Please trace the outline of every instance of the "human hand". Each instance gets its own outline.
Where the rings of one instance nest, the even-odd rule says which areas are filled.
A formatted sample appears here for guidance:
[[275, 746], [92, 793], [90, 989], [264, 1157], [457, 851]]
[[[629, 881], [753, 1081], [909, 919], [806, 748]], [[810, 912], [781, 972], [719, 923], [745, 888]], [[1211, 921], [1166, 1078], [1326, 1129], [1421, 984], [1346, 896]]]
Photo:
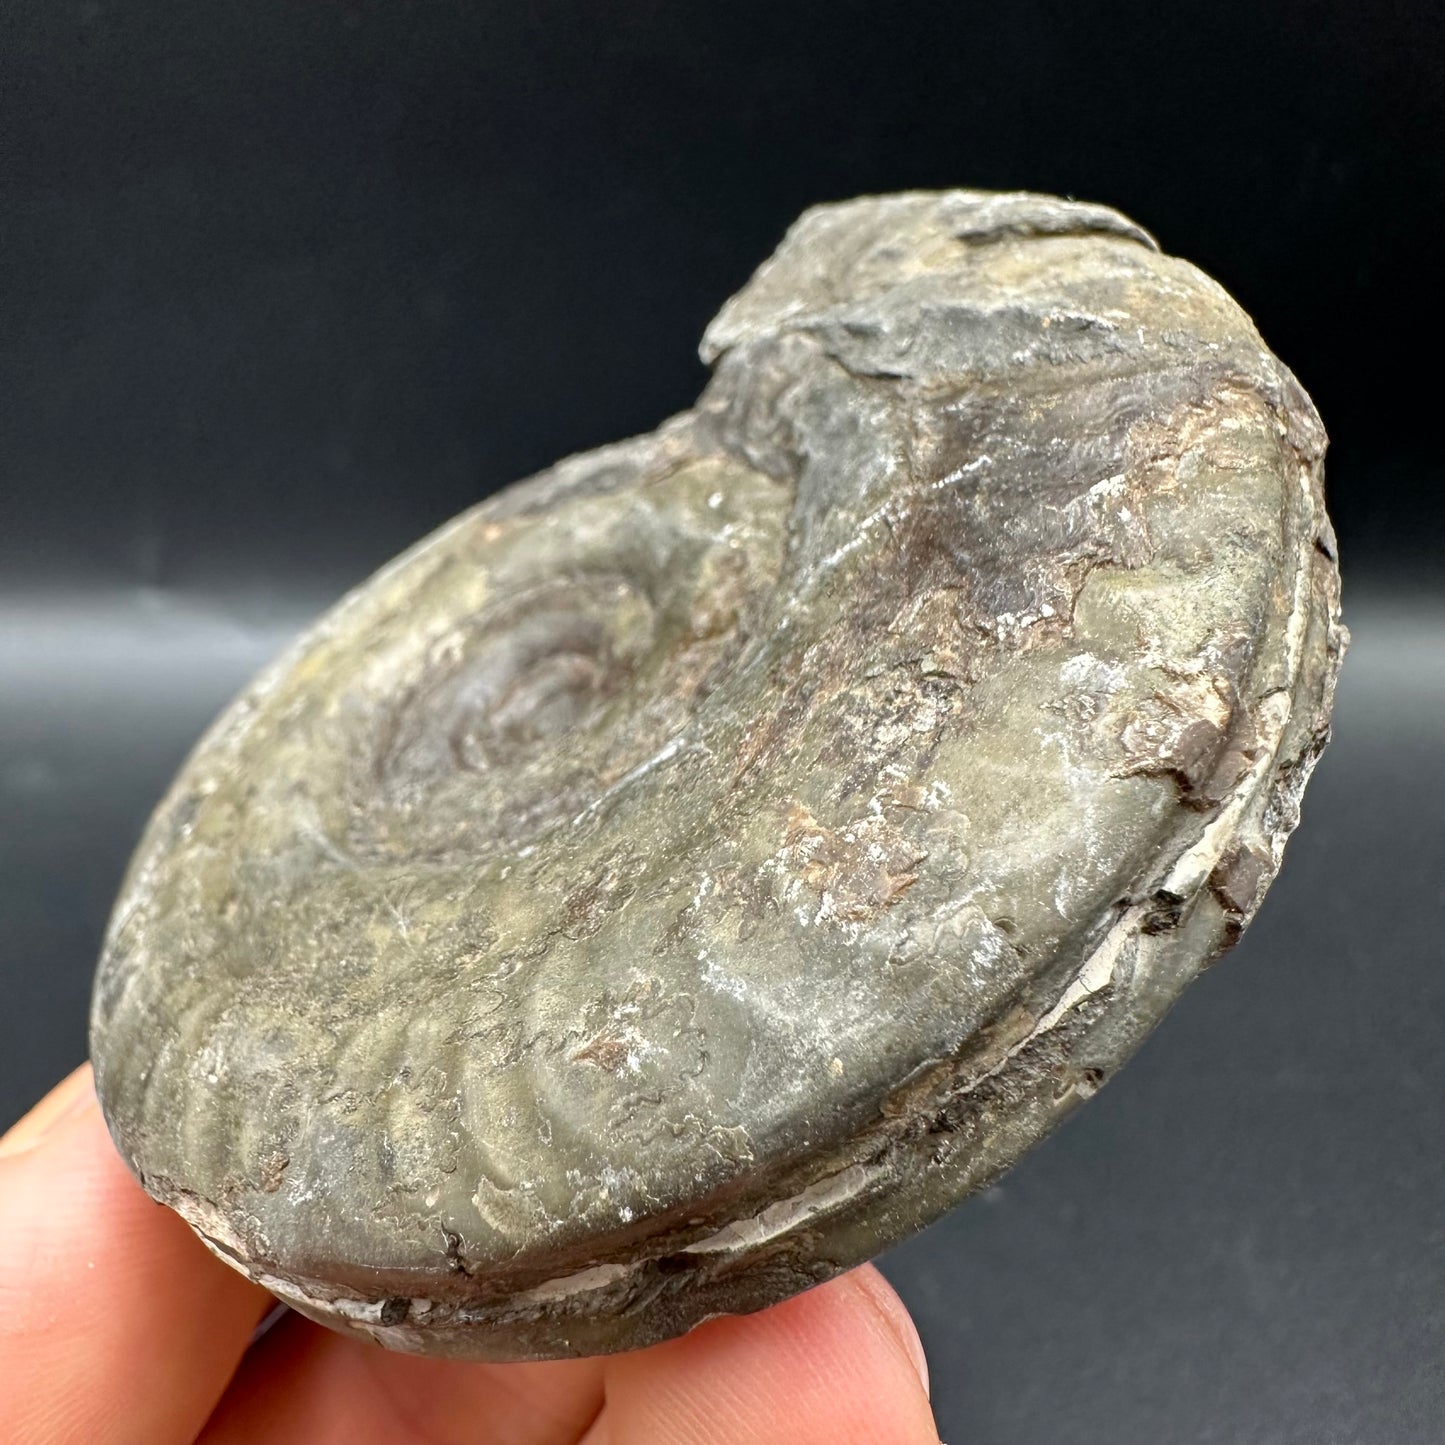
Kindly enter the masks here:
[[902, 1302], [870, 1265], [757, 1314], [712, 1320], [685, 1336], [648, 1349], [604, 1358], [528, 1364], [466, 1364], [397, 1355], [338, 1335], [290, 1313], [252, 1345], [252, 1333], [275, 1303], [265, 1292], [212, 1257], [177, 1216], [152, 1202], [128, 1174], [108, 1138], [94, 1095], [90, 1068], [83, 1065], [0, 1140], [0, 1439], [12, 1445], [508, 1445], [936, 1445], [922, 1349]]

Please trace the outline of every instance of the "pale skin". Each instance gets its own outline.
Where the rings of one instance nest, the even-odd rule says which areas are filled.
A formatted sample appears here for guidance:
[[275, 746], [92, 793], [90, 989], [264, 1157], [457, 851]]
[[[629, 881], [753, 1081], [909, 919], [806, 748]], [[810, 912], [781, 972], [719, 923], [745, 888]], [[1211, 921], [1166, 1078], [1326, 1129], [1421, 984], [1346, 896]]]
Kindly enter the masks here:
[[253, 1334], [276, 1301], [211, 1256], [176, 1215], [149, 1200], [126, 1171], [105, 1132], [87, 1065], [75, 1071], [0, 1140], [0, 1434], [11, 1445], [394, 1445], [937, 1445], [922, 1347], [903, 1304], [877, 1271], [866, 1266], [756, 1315], [715, 1320], [661, 1346], [607, 1358], [530, 1364], [463, 1364], [401, 1356], [337, 1335], [289, 1313], [253, 1344]]

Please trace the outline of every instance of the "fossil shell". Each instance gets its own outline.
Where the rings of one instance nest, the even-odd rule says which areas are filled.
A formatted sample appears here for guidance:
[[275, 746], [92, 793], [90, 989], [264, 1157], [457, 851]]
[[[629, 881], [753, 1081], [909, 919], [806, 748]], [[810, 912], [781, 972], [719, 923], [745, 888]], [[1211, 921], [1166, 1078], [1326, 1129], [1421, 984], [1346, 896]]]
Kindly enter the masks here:
[[870, 198], [810, 210], [708, 330], [701, 350], [715, 372], [697, 406], [645, 436], [571, 459], [461, 515], [348, 596], [228, 710], [198, 746], [149, 826], [115, 912], [95, 986], [91, 1039], [100, 1095], [117, 1146], [149, 1192], [181, 1213], [214, 1251], [311, 1317], [402, 1350], [501, 1359], [604, 1352], [658, 1341], [718, 1312], [757, 1309], [879, 1252], [998, 1174], [1113, 1072], [1196, 973], [1239, 935], [1275, 871], [1326, 726], [1342, 641], [1333, 543], [1321, 496], [1322, 429], [1310, 402], [1221, 288], [1110, 209], [1030, 195], [951, 192]]

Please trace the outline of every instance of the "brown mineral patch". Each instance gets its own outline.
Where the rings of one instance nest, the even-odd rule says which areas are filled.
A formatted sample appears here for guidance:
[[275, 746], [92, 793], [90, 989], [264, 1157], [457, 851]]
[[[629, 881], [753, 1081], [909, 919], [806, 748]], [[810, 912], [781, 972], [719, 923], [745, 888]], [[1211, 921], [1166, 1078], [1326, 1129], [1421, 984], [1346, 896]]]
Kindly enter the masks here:
[[601, 928], [609, 915], [624, 905], [635, 891], [637, 878], [644, 869], [643, 861], [623, 850], [614, 852], [585, 884], [571, 890], [566, 896], [560, 930], [569, 939], [577, 940], [594, 936]]
[[620, 1039], [602, 1036], [594, 1039], [570, 1055], [571, 1062], [591, 1063], [612, 1073], [620, 1073], [627, 1065], [630, 1051], [628, 1045]]
[[1223, 908], [1230, 914], [1247, 919], [1253, 913], [1262, 889], [1272, 870], [1269, 860], [1248, 846], [1239, 846], [1228, 851], [1220, 859], [1209, 877], [1210, 887]]
[[820, 824], [806, 807], [795, 801], [788, 814], [785, 845], [789, 862], [804, 884], [820, 895], [819, 921], [869, 922], [891, 907], [918, 879], [918, 866], [927, 856], [881, 815], [873, 814], [832, 829]]
[[261, 1160], [261, 1187], [264, 1192], [273, 1193], [280, 1187], [284, 1173], [290, 1162], [286, 1155], [279, 1153], [272, 1153]]
[[1187, 806], [1205, 808], [1216, 805], [1247, 768], [1252, 752], [1244, 735], [1250, 732], [1247, 715], [1237, 718], [1229, 680], [1203, 674], [1178, 677], [1170, 689], [1157, 691], [1128, 717], [1120, 736], [1127, 760], [1117, 776], [1170, 776], [1179, 787], [1181, 799]]

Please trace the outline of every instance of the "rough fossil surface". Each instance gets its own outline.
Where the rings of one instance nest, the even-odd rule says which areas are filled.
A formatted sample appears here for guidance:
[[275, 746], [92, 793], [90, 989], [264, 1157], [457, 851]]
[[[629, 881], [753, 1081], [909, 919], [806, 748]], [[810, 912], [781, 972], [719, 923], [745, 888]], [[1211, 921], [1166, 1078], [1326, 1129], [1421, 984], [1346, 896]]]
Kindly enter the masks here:
[[1221, 288], [1111, 209], [1032, 195], [956, 192], [867, 198], [810, 210], [708, 330], [701, 349], [714, 374], [696, 407], [645, 436], [569, 460], [463, 514], [347, 597], [235, 703], [202, 741], [151, 822], [116, 908], [96, 983], [91, 1036], [100, 1094], [117, 1145], [147, 1190], [183, 1215], [215, 1252], [310, 1317], [402, 1350], [501, 1359], [605, 1352], [655, 1342], [720, 1312], [756, 1309], [878, 1253], [998, 1174], [1116, 1070], [1194, 975], [1239, 936], [1276, 869], [1326, 726], [1344, 636], [1320, 471], [1325, 439], [1313, 406]]

